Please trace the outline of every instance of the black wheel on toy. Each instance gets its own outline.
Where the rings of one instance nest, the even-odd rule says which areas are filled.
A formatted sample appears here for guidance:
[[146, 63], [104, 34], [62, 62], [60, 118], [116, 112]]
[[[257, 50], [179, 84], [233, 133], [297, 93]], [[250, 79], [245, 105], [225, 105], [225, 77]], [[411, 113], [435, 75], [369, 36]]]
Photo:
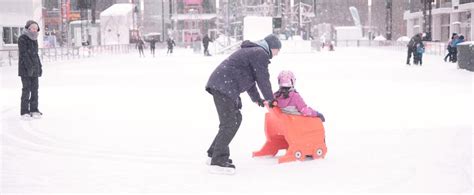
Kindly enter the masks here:
[[300, 159], [302, 158], [302, 153], [300, 151], [296, 151], [294, 154], [295, 158]]
[[321, 148], [317, 148], [316, 151], [316, 153], [315, 153], [317, 157], [322, 157], [323, 153], [323, 150]]

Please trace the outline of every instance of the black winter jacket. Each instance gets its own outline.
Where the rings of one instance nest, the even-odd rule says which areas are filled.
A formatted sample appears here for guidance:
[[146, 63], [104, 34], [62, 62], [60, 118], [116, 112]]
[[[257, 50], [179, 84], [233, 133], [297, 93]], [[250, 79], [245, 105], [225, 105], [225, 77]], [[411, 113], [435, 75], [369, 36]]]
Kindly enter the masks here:
[[255, 43], [249, 41], [245, 41], [241, 44], [241, 48], [233, 53], [218, 66], [211, 75], [206, 86], [206, 90], [210, 93], [216, 91], [235, 100], [239, 97], [240, 93], [247, 91], [253, 102], [255, 102], [261, 99], [260, 95], [257, 89], [257, 84], [265, 100], [273, 100], [273, 95], [269, 75], [268, 65], [270, 64], [271, 54], [266, 41]]
[[19, 37], [18, 41], [19, 55], [19, 60], [18, 75], [22, 77], [41, 77], [42, 75], [42, 66], [38, 53], [38, 41], [36, 40], [32, 40], [26, 35], [24, 34]]

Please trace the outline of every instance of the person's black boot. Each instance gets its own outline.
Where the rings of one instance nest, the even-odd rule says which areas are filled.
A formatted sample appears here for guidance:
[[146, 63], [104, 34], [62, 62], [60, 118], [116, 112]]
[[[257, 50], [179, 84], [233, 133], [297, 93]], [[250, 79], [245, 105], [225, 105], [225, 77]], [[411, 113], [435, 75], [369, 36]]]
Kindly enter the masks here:
[[[207, 161], [206, 162], [207, 165], [211, 165], [212, 157], [208, 157]], [[229, 161], [227, 162], [232, 164], [233, 163], [232, 159], [229, 158], [228, 160]]]
[[227, 162], [223, 162], [225, 163], [211, 163], [210, 167], [209, 172], [215, 174], [226, 174], [231, 175], [235, 174], [235, 165], [232, 165], [234, 164]]

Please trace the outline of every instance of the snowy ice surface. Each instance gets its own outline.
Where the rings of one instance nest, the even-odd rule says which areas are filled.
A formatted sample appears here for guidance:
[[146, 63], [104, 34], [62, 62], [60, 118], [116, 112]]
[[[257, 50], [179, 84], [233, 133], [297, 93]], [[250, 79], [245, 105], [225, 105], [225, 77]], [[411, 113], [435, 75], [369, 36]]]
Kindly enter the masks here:
[[273, 90], [277, 90], [276, 77], [279, 71], [286, 69], [294, 71], [297, 77], [296, 88], [309, 105], [324, 114], [328, 152], [325, 159], [278, 164], [275, 157], [252, 158], [252, 152], [258, 150], [266, 142], [263, 128], [265, 110], [252, 103], [246, 93], [242, 94], [243, 104], [243, 122], [230, 147], [237, 172], [234, 176], [208, 174], [206, 164], [206, 150], [217, 132], [218, 120], [212, 97], [203, 89], [210, 74], [227, 55], [207, 57], [177, 49], [172, 56], [165, 55], [166, 51], [160, 50], [156, 58], [139, 58], [138, 53], [116, 56], [104, 56], [64, 62], [44, 63], [43, 75], [40, 79], [39, 99], [40, 109], [44, 114], [41, 120], [21, 121], [19, 114], [21, 85], [16, 66], [1, 68], [1, 179], [0, 194], [103, 193], [236, 193], [330, 194], [335, 193], [421, 193], [472, 194], [472, 159], [473, 73], [456, 68], [456, 64], [443, 62], [442, 56], [424, 55], [424, 66], [405, 66], [406, 51], [379, 50], [368, 48], [336, 48], [335, 52], [284, 54], [275, 57], [269, 65]]

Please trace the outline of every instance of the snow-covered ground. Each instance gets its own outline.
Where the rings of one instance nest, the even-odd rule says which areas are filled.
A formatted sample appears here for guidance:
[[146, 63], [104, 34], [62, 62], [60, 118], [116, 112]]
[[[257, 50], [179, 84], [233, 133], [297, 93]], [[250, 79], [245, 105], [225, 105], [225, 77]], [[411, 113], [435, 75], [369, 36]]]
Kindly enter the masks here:
[[275, 157], [252, 158], [252, 152], [258, 150], [265, 141], [263, 126], [265, 110], [253, 104], [247, 94], [243, 93], [243, 123], [231, 145], [231, 156], [237, 167], [237, 173], [233, 176], [209, 174], [205, 165], [207, 149], [218, 130], [218, 120], [212, 97], [204, 90], [209, 74], [227, 55], [208, 57], [177, 49], [172, 57], [160, 53], [156, 58], [139, 58], [137, 53], [118, 56], [102, 56], [82, 60], [44, 64], [39, 93], [40, 110], [44, 113], [43, 119], [27, 122], [19, 119], [21, 84], [16, 67], [1, 67], [1, 179], [0, 194], [17, 193], [168, 193], [172, 192], [189, 193], [289, 193], [293, 194], [348, 193], [459, 193], [472, 194], [473, 140], [472, 126], [473, 73], [457, 69], [455, 64], [443, 62], [441, 56], [425, 55], [423, 67], [404, 65], [406, 52], [359, 48], [336, 48], [335, 52], [296, 54], [282, 54], [274, 58], [270, 67], [273, 89], [277, 89], [276, 77], [279, 71], [286, 69], [294, 71], [297, 77], [296, 87], [308, 104], [324, 114], [328, 152], [325, 159], [278, 164]]

